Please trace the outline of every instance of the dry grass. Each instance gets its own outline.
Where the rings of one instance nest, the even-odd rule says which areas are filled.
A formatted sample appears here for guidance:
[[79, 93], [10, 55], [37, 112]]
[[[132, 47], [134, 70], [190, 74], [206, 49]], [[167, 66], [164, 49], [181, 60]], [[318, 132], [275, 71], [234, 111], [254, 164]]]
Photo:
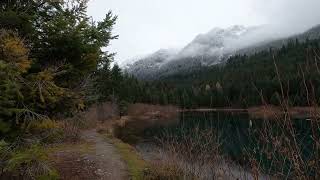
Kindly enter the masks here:
[[[218, 133], [214, 132], [211, 130], [201, 130], [195, 126], [194, 128], [184, 131], [179, 135], [173, 132], [166, 132], [158, 138], [158, 145], [151, 147], [146, 144], [139, 147], [140, 151], [144, 156], [151, 167], [150, 175], [151, 179], [204, 179], [202, 180], [211, 179], [252, 179], [253, 173], [230, 161], [227, 161], [227, 157], [223, 156], [221, 138]], [[259, 178], [265, 179], [264, 175], [259, 175]], [[188, 129], [183, 127], [180, 129]]]
[[80, 140], [80, 134], [82, 130], [97, 128], [101, 131], [112, 131], [112, 124], [114, 124], [119, 117], [119, 113], [116, 106], [111, 103], [108, 102], [97, 105], [94, 105], [84, 112], [80, 112], [74, 116], [74, 117], [57, 121], [58, 125], [57, 131], [60, 131], [60, 138], [59, 142], [65, 142], [63, 143], [69, 142], [73, 143]]
[[[293, 178], [302, 179], [318, 179], [320, 170], [319, 156], [320, 149], [319, 142], [320, 124], [317, 106], [313, 109], [309, 107], [307, 108], [292, 108], [285, 103], [282, 103], [283, 113], [272, 116], [273, 121], [269, 119], [263, 121], [263, 126], [257, 133], [256, 139], [258, 143], [256, 151], [247, 152], [250, 159], [250, 163], [253, 170], [257, 175], [260, 173], [265, 173], [283, 179]], [[303, 133], [299, 132], [292, 118], [298, 114], [306, 114], [302, 117], [308, 117], [310, 119], [311, 135], [301, 139]], [[272, 163], [266, 169], [265, 162], [266, 160]], [[309, 152], [307, 157], [305, 153], [306, 148], [310, 148], [311, 152]], [[308, 141], [309, 145], [303, 143], [308, 142], [302, 139], [309, 139]], [[272, 113], [273, 109], [266, 109], [268, 111]]]
[[320, 115], [320, 108], [315, 108], [311, 106], [309, 107], [289, 107], [285, 109], [282, 108], [284, 107], [279, 106], [267, 105], [263, 105], [265, 106], [254, 107], [248, 108], [248, 112], [251, 118], [257, 119], [274, 120], [284, 116], [284, 115], [288, 115], [292, 118], [300, 118], [298, 119], [304, 118], [308, 118], [312, 117], [316, 115], [318, 118]]
[[166, 133], [158, 139], [158, 143], [160, 143], [161, 150], [159, 154], [159, 161], [152, 163], [161, 168], [158, 173], [163, 176], [174, 177], [180, 177], [190, 179], [211, 179], [215, 178], [217, 167], [217, 162], [219, 162], [221, 157], [220, 154], [220, 150], [221, 144], [220, 144], [218, 136], [211, 131], [201, 130], [196, 127], [190, 131], [182, 131], [181, 136], [177, 137], [176, 135], [169, 132]]
[[110, 102], [106, 102], [104, 103], [92, 105], [84, 114], [84, 118], [87, 119], [94, 120], [100, 122], [104, 122], [109, 120], [110, 119], [118, 118], [119, 116], [119, 110], [117, 105]]
[[133, 104], [128, 106], [128, 116], [123, 116], [120, 120], [113, 124], [112, 132], [116, 137], [121, 139], [126, 142], [131, 143], [135, 143], [139, 141], [140, 137], [145, 129], [154, 127], [163, 126], [168, 126], [180, 122], [178, 117], [179, 113], [177, 108], [173, 106], [162, 106], [142, 104]]
[[[281, 77], [280, 72], [275, 61], [274, 62], [275, 68], [281, 89], [281, 94], [279, 98], [280, 109], [281, 115], [275, 116], [273, 121], [267, 120], [263, 121], [263, 127], [258, 133], [257, 139], [258, 141], [258, 148], [252, 152], [248, 152], [252, 169], [256, 175], [260, 172], [270, 174], [281, 179], [319, 179], [320, 177], [320, 131], [319, 108], [317, 102], [314, 86], [311, 80], [305, 78], [305, 72], [301, 66], [301, 73], [303, 79], [303, 83], [305, 87], [306, 97], [309, 107], [291, 107], [286, 92], [290, 89], [285, 89]], [[306, 123], [310, 123], [310, 134], [302, 138], [301, 137], [305, 132], [298, 132], [297, 127], [292, 119], [294, 115], [300, 115], [302, 114], [306, 115], [310, 120]], [[271, 163], [267, 170], [263, 163], [262, 159], [266, 159]], [[266, 104], [266, 112], [270, 112], [274, 111], [271, 107], [271, 111]], [[306, 153], [306, 145], [310, 152]], [[309, 67], [305, 67], [306, 73]], [[308, 146], [304, 143], [308, 140]], [[260, 96], [263, 100], [263, 95]]]
[[131, 116], [138, 117], [142, 115], [153, 113], [158, 114], [165, 119], [172, 118], [170, 117], [174, 117], [177, 115], [177, 111], [180, 110], [175, 106], [169, 106], [171, 105], [165, 106], [155, 105], [136, 103], [138, 104], [133, 104], [129, 105], [128, 110], [128, 115]]
[[128, 108], [128, 117], [125, 117], [120, 120], [120, 126], [125, 126], [134, 127], [132, 128], [143, 130], [147, 128], [159, 126], [169, 126], [175, 124], [179, 122], [179, 115], [178, 108], [174, 106], [162, 106], [158, 105], [138, 104], [131, 104]]
[[[169, 162], [165, 162], [161, 161], [163, 162], [150, 163], [150, 167], [148, 171], [145, 172], [144, 177], [145, 180], [157, 180], [161, 179], [166, 180], [181, 180], [185, 179], [183, 176], [184, 172], [180, 170], [180, 168], [175, 165], [177, 164]], [[193, 177], [188, 177], [188, 179], [196, 179]]]

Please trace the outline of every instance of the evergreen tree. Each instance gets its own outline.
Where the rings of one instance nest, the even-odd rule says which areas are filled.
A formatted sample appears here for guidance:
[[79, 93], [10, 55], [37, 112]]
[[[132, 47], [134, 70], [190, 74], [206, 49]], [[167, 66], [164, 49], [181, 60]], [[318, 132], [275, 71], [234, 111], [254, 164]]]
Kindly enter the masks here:
[[86, 14], [87, 0], [65, 1], [61, 1], [41, 0], [37, 1], [31, 0], [12, 0], [0, 2], [0, 111], [0, 133], [8, 132], [14, 130], [21, 130], [28, 125], [28, 123], [36, 118], [40, 119], [53, 117], [57, 115], [71, 115], [75, 112], [84, 109], [85, 103], [85, 96], [94, 92], [92, 91], [86, 91], [89, 86], [93, 87], [97, 79], [97, 74], [103, 74], [111, 79], [110, 68], [110, 63], [114, 54], [102, 50], [103, 47], [107, 47], [111, 40], [118, 38], [112, 35], [112, 30], [117, 18], [110, 12], [107, 13], [105, 19], [100, 22], [92, 22]]

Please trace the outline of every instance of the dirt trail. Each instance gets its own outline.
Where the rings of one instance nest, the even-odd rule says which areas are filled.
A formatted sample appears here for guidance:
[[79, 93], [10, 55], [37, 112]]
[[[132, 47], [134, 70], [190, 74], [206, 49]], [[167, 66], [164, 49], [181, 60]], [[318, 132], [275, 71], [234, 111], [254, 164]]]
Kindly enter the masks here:
[[88, 153], [87, 158], [92, 161], [95, 162], [97, 168], [95, 173], [99, 176], [99, 179], [104, 180], [124, 180], [129, 179], [128, 173], [126, 165], [121, 159], [120, 155], [117, 152], [114, 146], [106, 141], [101, 135], [97, 133], [95, 129], [91, 130], [88, 130], [83, 132], [82, 137], [84, 140], [95, 145], [95, 154], [89, 154]]

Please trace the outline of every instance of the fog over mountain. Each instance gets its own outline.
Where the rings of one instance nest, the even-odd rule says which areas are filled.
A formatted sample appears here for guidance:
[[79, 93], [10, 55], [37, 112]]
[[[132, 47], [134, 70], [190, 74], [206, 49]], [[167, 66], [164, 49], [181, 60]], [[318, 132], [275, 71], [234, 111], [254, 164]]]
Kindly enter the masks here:
[[251, 53], [267, 49], [271, 47], [278, 47], [286, 43], [286, 38], [297, 38], [304, 41], [307, 38], [315, 38], [320, 37], [318, 26], [310, 31], [296, 35], [288, 34], [287, 32], [278, 30], [275, 27], [268, 25], [248, 27], [236, 25], [225, 29], [219, 28], [215, 28], [204, 34], [200, 34], [197, 36], [188, 44], [183, 48], [179, 50], [173, 49], [162, 49], [150, 55], [135, 60], [128, 61], [133, 63], [122, 64], [122, 68], [129, 73], [141, 79], [155, 79], [159, 77], [168, 75], [179, 72], [183, 72], [192, 70], [206, 66], [217, 65], [215, 64], [223, 63], [229, 57], [236, 54], [247, 53]]
[[269, 40], [269, 41], [285, 37], [290, 35], [286, 32], [276, 31], [275, 28], [270, 25], [265, 25], [248, 27], [237, 25], [230, 27], [225, 29], [219, 28], [215, 28], [207, 33], [198, 35], [193, 41], [181, 50], [179, 58], [187, 57], [200, 56], [212, 56], [216, 55], [217, 51], [230, 52], [246, 47], [250, 46], [257, 43], [262, 42]]
[[231, 26], [239, 24], [247, 27], [258, 26], [265, 24], [272, 24], [274, 31], [268, 31], [274, 33], [280, 32], [290, 34], [302, 32], [319, 23], [320, 15], [320, 0], [235, 0], [173, 0], [137, 0], [133, 1], [123, 0], [89, 0], [89, 6], [88, 13], [93, 16], [93, 20], [102, 20], [105, 16], [104, 12], [109, 8], [115, 14], [120, 16], [115, 27], [114, 32], [119, 35], [119, 40], [114, 40], [108, 50], [117, 53], [115, 60], [118, 63], [131, 60], [138, 56], [150, 54], [161, 48], [182, 48], [190, 42], [197, 34], [206, 32], [215, 27], [220, 27], [224, 29]]

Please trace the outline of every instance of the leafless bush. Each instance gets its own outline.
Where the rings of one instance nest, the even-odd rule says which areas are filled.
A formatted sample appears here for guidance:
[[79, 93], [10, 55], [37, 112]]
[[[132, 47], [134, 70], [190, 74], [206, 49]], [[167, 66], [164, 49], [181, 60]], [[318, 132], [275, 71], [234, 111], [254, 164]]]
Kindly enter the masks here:
[[62, 135], [61, 140], [64, 142], [75, 142], [79, 140], [80, 138], [80, 129], [77, 124], [73, 123], [75, 122], [62, 121], [60, 124], [60, 127], [62, 131]]
[[83, 113], [85, 119], [88, 120], [99, 122], [104, 122], [109, 120], [110, 119], [119, 118], [119, 110], [116, 104], [109, 102], [104, 102], [106, 103], [101, 103], [92, 105], [87, 111]]
[[163, 133], [165, 134], [161, 137], [157, 139], [163, 149], [160, 153], [161, 157], [161, 161], [159, 167], [165, 167], [169, 173], [173, 172], [178, 173], [184, 177], [195, 177], [203, 179], [212, 179], [218, 174], [217, 170], [217, 164], [221, 162], [222, 157], [220, 154], [221, 143], [219, 141], [219, 137], [213, 131], [207, 130], [201, 130], [197, 127], [190, 131], [186, 131], [182, 130], [180, 136], [177, 136], [169, 132]]
[[97, 110], [94, 106], [88, 110], [84, 112], [79, 112], [71, 118], [63, 119], [59, 121], [58, 120], [59, 128], [56, 130], [61, 131], [61, 141], [64, 142], [75, 142], [79, 140], [81, 135], [81, 130], [87, 129], [94, 128], [96, 127], [98, 123], [97, 114]]
[[[318, 106], [316, 102], [315, 95], [312, 82], [305, 79], [304, 71], [301, 71], [306, 92], [309, 106], [309, 111], [308, 115], [309, 119], [300, 121], [305, 121], [311, 126], [311, 133], [305, 132], [299, 132], [297, 128], [300, 125], [296, 125], [290, 113], [292, 108], [288, 102], [288, 95], [284, 92], [288, 92], [284, 88], [279, 71], [275, 62], [274, 64], [281, 89], [281, 96], [279, 98], [281, 113], [275, 116], [275, 120], [263, 120], [263, 128], [259, 130], [257, 138], [257, 149], [248, 153], [253, 171], [256, 176], [261, 172], [273, 175], [282, 179], [290, 179], [294, 178], [299, 179], [320, 179], [320, 143], [319, 139], [320, 131], [320, 126]], [[269, 165], [265, 165], [267, 161]]]
[[[157, 153], [152, 155], [157, 160], [150, 160], [152, 165], [151, 167], [156, 167], [152, 174], [156, 177], [164, 177], [167, 179], [237, 179], [253, 179], [253, 174], [251, 171], [244, 168], [233, 162], [223, 155], [222, 148], [222, 137], [215, 131], [211, 129], [201, 129], [197, 127], [188, 130], [183, 128], [182, 126], [180, 135], [177, 135], [177, 132], [165, 132], [164, 134], [157, 138], [160, 147]], [[257, 176], [260, 179], [268, 179], [267, 176], [261, 174]]]

